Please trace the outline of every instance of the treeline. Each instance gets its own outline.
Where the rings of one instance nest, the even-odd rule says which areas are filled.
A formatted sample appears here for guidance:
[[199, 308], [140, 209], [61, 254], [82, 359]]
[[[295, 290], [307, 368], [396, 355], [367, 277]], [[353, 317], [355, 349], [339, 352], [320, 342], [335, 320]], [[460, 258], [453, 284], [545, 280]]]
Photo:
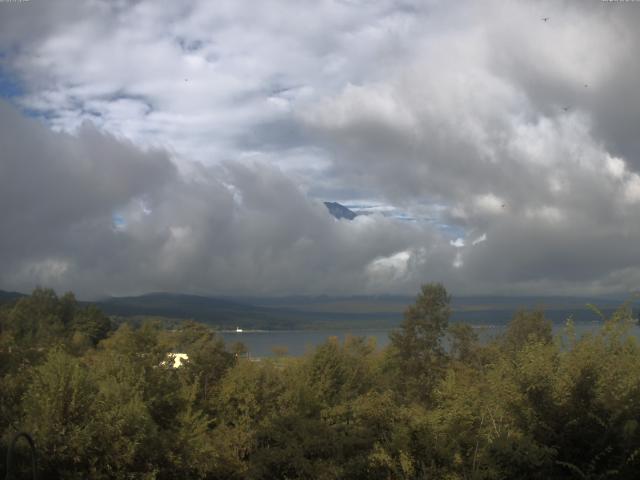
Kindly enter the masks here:
[[[386, 349], [377, 349], [373, 341], [355, 336], [341, 343], [332, 338], [304, 357], [279, 357], [255, 362], [243, 356], [243, 345], [226, 346], [213, 330], [190, 321], [170, 330], [155, 322], [115, 326], [95, 307], [80, 307], [71, 293], [58, 297], [53, 291], [40, 289], [0, 310], [0, 415], [2, 472], [7, 444], [16, 431], [30, 431], [38, 448], [41, 479], [484, 479], [637, 478], [640, 466], [640, 347], [629, 331], [633, 323], [630, 307], [623, 306], [594, 333], [577, 339], [570, 323], [561, 337], [553, 338], [550, 323], [540, 311], [518, 311], [504, 335], [488, 344], [480, 344], [471, 326], [449, 323], [450, 298], [442, 284], [425, 285]], [[167, 353], [186, 352], [190, 360], [181, 368], [171, 368]], [[26, 469], [26, 451], [22, 451], [22, 465]]]

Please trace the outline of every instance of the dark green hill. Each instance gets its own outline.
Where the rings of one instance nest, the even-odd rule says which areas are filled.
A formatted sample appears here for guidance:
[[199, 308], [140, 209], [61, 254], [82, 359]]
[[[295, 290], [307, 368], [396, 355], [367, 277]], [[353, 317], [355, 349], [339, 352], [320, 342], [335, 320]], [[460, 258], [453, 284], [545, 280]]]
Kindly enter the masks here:
[[[395, 327], [401, 322], [404, 309], [414, 301], [415, 297], [398, 295], [309, 296], [265, 297], [213, 297], [168, 293], [151, 293], [139, 296], [115, 297], [93, 302], [81, 302], [95, 304], [109, 315], [120, 317], [158, 317], [177, 320], [190, 319], [222, 329], [233, 329], [240, 327], [247, 329], [305, 329], [344, 328], [356, 329]], [[587, 307], [586, 303], [594, 303], [607, 316], [624, 301], [624, 296], [593, 299], [575, 297], [543, 297], [469, 296], [452, 298], [452, 321], [483, 325], [495, 325], [506, 324], [518, 309], [543, 308], [547, 317], [555, 323], [563, 322], [570, 316], [577, 322], [599, 321], [599, 317]], [[19, 293], [0, 291], [0, 304], [14, 301], [24, 295]]]
[[225, 299], [193, 295], [166, 293], [152, 293], [139, 296], [125, 297], [113, 297], [105, 300], [93, 302], [109, 315], [128, 317], [137, 316], [153, 316], [180, 319], [189, 319], [223, 328], [247, 327], [258, 328], [289, 328], [293, 326], [287, 320], [280, 317], [277, 311], [231, 300]]
[[18, 292], [4, 291], [0, 290], [0, 304], [6, 303], [10, 303], [20, 298], [26, 296], [23, 294]]

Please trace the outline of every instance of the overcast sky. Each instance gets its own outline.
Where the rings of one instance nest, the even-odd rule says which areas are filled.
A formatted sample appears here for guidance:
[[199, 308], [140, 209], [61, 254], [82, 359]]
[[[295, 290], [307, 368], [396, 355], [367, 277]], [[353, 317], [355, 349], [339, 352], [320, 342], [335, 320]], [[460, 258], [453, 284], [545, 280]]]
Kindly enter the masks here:
[[[38, 285], [74, 291], [82, 298], [164, 291], [210, 294], [288, 294], [415, 293], [423, 282], [442, 281], [453, 294], [598, 294], [638, 290], [640, 279], [640, 3], [591, 1], [265, 0], [176, 1], [34, 0], [0, 4], [0, 289], [27, 291]], [[351, 221], [334, 219], [321, 202], [338, 201], [364, 214]]]

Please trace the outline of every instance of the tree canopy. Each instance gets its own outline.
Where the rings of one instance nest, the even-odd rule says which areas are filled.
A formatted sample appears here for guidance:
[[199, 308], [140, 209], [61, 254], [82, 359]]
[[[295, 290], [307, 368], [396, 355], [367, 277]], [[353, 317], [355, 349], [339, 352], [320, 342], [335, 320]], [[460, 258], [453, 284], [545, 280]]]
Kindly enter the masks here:
[[[636, 478], [640, 467], [640, 346], [631, 331], [634, 323], [630, 309], [624, 306], [592, 333], [578, 338], [570, 321], [559, 337], [555, 337], [542, 311], [518, 311], [503, 335], [483, 344], [469, 325], [449, 324], [451, 298], [442, 284], [427, 284], [422, 289], [386, 348], [379, 348], [365, 337], [331, 338], [301, 358], [282, 354], [257, 361], [244, 357], [242, 345], [227, 346], [212, 329], [190, 321], [169, 329], [156, 321], [116, 325], [98, 309], [80, 304], [71, 293], [60, 296], [44, 288], [0, 309], [0, 444], [5, 449], [16, 431], [29, 431], [39, 452], [41, 478], [116, 479], [373, 479]], [[185, 366], [172, 369], [166, 354], [179, 351], [189, 354]], [[26, 467], [27, 451], [17, 450], [18, 464]]]

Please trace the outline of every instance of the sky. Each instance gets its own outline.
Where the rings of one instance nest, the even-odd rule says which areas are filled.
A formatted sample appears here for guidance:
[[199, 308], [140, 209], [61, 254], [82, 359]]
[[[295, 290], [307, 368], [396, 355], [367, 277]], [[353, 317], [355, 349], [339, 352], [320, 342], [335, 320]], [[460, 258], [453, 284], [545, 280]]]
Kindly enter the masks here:
[[[564, 1], [263, 0], [117, 1], [33, 0], [0, 4], [0, 289], [28, 291], [39, 285], [89, 298], [160, 291], [216, 295], [361, 294], [416, 293], [422, 283], [441, 281], [453, 294], [592, 295], [637, 291], [640, 276], [640, 2]], [[336, 220], [322, 202], [337, 201], [361, 214], [353, 220]]]

